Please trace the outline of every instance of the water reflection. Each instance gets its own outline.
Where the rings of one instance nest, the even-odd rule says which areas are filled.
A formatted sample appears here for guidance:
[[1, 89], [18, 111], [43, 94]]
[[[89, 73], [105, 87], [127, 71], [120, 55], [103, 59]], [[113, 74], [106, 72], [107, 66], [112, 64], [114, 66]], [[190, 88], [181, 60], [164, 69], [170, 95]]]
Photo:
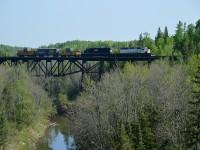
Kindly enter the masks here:
[[45, 135], [39, 142], [38, 150], [75, 150], [76, 148], [75, 142], [74, 139], [72, 126], [70, 122], [67, 118], [59, 116], [52, 120], [52, 121], [57, 123], [57, 125], [52, 127], [48, 129]]

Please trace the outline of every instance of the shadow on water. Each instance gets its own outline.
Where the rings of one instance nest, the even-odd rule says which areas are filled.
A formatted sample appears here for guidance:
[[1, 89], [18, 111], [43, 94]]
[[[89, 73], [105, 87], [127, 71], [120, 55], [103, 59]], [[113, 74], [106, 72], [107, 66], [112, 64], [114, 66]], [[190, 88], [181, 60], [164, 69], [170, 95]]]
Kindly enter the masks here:
[[49, 128], [46, 132], [44, 136], [40, 139], [39, 144], [37, 148], [37, 150], [75, 150], [76, 148], [75, 142], [73, 134], [73, 127], [70, 121], [70, 120], [65, 117], [60, 116], [56, 116], [56, 118], [52, 119], [52, 122], [56, 122], [56, 125]]

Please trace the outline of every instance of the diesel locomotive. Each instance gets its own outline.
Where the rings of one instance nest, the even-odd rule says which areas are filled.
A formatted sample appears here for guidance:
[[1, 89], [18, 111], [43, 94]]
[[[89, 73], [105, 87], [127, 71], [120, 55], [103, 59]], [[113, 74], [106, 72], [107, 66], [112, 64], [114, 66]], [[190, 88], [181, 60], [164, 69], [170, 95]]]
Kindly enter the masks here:
[[147, 56], [145, 57], [150, 56], [151, 56], [151, 52], [150, 49], [146, 48], [136, 47], [132, 47], [134, 48], [120, 48], [120, 51], [118, 55], [121, 56], [134, 56], [138, 57]]

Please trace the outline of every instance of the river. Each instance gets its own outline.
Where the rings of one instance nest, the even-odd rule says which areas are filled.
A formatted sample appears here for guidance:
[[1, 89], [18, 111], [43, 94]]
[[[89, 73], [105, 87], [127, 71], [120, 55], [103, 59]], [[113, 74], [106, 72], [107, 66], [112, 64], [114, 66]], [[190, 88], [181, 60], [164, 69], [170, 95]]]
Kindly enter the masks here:
[[75, 150], [76, 148], [75, 142], [73, 134], [73, 127], [70, 121], [70, 120], [65, 117], [60, 116], [56, 116], [53, 120], [52, 118], [52, 122], [56, 122], [56, 125], [51, 127], [48, 129], [47, 130], [44, 136], [39, 140], [39, 144], [37, 148], [37, 150]]

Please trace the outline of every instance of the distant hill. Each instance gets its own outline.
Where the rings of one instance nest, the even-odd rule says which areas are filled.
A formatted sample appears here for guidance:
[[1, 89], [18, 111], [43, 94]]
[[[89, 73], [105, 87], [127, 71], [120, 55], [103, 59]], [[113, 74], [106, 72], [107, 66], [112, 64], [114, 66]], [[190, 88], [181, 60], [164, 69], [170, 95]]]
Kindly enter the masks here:
[[61, 43], [51, 44], [47, 46], [43, 46], [41, 47], [55, 48], [64, 49], [68, 48], [72, 48], [78, 50], [85, 50], [86, 48], [90, 48], [94, 47], [103, 48], [108, 47], [112, 49], [113, 51], [117, 51], [120, 49], [118, 48], [125, 47], [130, 47], [137, 46], [137, 41], [126, 41], [122, 42], [116, 41], [88, 41], [72, 40], [74, 41], [69, 41]]

